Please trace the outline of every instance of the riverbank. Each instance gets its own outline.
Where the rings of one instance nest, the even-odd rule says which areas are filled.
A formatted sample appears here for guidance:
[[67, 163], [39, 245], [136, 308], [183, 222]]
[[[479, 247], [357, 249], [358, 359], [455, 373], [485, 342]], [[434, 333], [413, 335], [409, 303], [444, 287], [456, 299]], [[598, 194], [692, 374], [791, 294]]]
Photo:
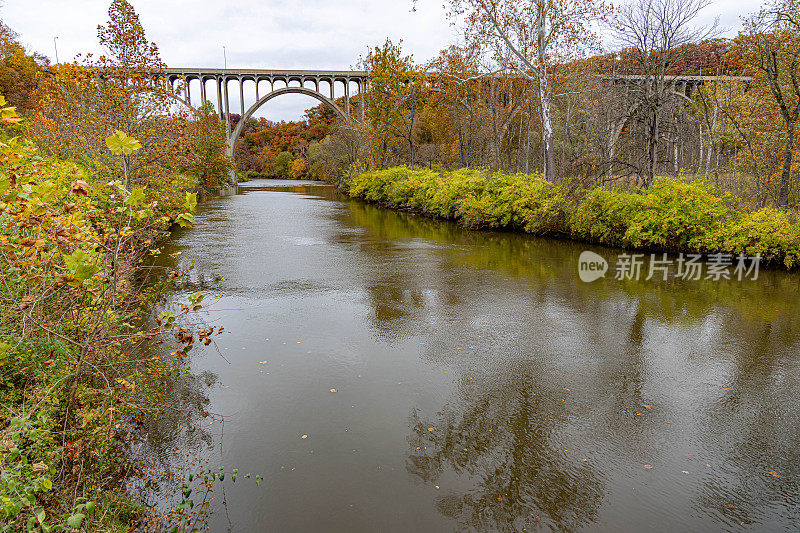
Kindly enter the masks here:
[[[126, 481], [148, 475], [133, 451], [146, 421], [160, 415], [169, 398], [171, 376], [180, 371], [173, 358], [157, 356], [143, 348], [150, 342], [171, 341], [178, 335], [178, 348], [172, 354], [179, 361], [195, 340], [195, 332], [173, 326], [180, 311], [149, 319], [148, 312], [161, 296], [168, 281], [179, 275], [145, 267], [175, 223], [188, 226], [197, 200], [192, 178], [180, 174], [126, 190], [119, 181], [110, 181], [77, 163], [43, 157], [27, 139], [3, 135], [0, 144], [0, 389], [0, 467], [0, 522], [12, 530], [54, 530], [129, 531], [144, 513], [136, 498], [126, 491]], [[14, 112], [7, 108], [1, 114], [7, 125]], [[187, 313], [201, 306], [197, 299], [184, 308]]]
[[782, 264], [789, 270], [800, 266], [800, 224], [794, 213], [769, 207], [756, 211], [742, 210], [733, 197], [716, 189], [709, 181], [677, 178], [660, 178], [647, 190], [630, 192], [603, 188], [587, 190], [570, 190], [553, 184], [536, 175], [490, 173], [484, 170], [464, 169], [453, 171], [412, 170], [402, 166], [389, 169], [359, 173], [343, 183], [341, 188], [349, 196], [399, 209], [406, 209], [431, 217], [454, 220], [467, 227], [503, 229], [646, 251], [697, 253], [726, 253], [749, 256], [761, 255], [763, 262]]

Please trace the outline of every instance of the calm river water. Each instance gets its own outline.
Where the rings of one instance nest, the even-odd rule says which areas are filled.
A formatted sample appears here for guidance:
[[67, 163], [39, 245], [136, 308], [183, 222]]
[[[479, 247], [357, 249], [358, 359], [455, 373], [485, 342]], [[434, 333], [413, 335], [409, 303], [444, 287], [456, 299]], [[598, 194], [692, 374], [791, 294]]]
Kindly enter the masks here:
[[[203, 453], [212, 467], [239, 468], [240, 480], [216, 492], [211, 531], [575, 531], [796, 531], [800, 526], [800, 291], [797, 274], [762, 270], [758, 281], [579, 281], [576, 264], [584, 245], [506, 233], [465, 231], [450, 223], [430, 220], [341, 199], [331, 187], [293, 182], [257, 181], [241, 185], [239, 194], [203, 203], [193, 228], [181, 233], [168, 250], [182, 267], [195, 266], [189, 278], [174, 291], [176, 301], [200, 289], [206, 294], [206, 319], [225, 328], [215, 347], [196, 346], [188, 361], [194, 379], [187, 400], [225, 417], [223, 444]], [[165, 423], [158, 435], [164, 451], [196, 447], [197, 436]], [[247, 471], [265, 477], [260, 487], [240, 476]], [[594, 251], [611, 258], [618, 251], [594, 247]], [[219, 424], [209, 424], [207, 431], [220, 437]]]

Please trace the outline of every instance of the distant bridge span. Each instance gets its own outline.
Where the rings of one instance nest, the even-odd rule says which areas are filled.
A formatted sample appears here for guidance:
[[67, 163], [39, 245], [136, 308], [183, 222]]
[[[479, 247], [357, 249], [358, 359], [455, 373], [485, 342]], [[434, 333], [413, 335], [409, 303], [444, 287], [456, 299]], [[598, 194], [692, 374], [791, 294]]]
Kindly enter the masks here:
[[[285, 94], [303, 94], [319, 100], [347, 121], [353, 120], [350, 103], [351, 85], [355, 84], [356, 93], [360, 99], [360, 120], [364, 118], [364, 95], [369, 77], [365, 71], [284, 70], [278, 69], [227, 69], [205, 68], [167, 68], [158, 75], [166, 77], [173, 89], [183, 85], [183, 96], [178, 98], [181, 102], [191, 108], [192, 81], [199, 81], [200, 103], [212, 101], [215, 92], [218, 114], [226, 122], [227, 145], [227, 155], [233, 157], [246, 121], [265, 103], [275, 97]], [[231, 81], [238, 85], [241, 117], [235, 128], [231, 127], [229, 94]], [[245, 82], [253, 82], [255, 90], [255, 101], [247, 108], [245, 104]], [[336, 102], [336, 89], [340, 84], [343, 88], [344, 106], [339, 106]], [[208, 89], [209, 82], [213, 82], [211, 95]], [[267, 90], [262, 93], [260, 88], [267, 84]], [[276, 82], [284, 86], [275, 88]], [[323, 85], [327, 85], [327, 91], [323, 91]]]

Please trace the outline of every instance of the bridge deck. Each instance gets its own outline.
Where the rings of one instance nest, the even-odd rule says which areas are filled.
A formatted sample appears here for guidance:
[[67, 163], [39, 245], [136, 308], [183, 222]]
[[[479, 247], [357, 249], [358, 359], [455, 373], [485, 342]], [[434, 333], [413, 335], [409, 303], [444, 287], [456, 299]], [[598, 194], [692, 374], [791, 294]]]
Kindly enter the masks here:
[[276, 77], [283, 76], [316, 77], [367, 77], [367, 72], [363, 71], [339, 70], [301, 70], [279, 69], [227, 69], [210, 67], [206, 68], [200, 67], [190, 67], [188, 68], [168, 68], [164, 69], [164, 73], [168, 75], [201, 74], [225, 76], [263, 76], [267, 77], [274, 76]]

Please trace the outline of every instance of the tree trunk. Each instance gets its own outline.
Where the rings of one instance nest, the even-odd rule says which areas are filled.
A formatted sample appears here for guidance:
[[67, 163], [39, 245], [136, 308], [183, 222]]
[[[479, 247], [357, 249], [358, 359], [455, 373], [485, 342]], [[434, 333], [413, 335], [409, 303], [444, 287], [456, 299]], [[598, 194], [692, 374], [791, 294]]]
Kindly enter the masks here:
[[791, 176], [791, 166], [793, 155], [795, 121], [787, 122], [787, 138], [784, 153], [784, 157], [779, 190], [778, 201], [778, 206], [788, 206], [789, 187]]
[[649, 128], [647, 143], [647, 156], [644, 186], [646, 189], [651, 185], [656, 173], [657, 153], [659, 131], [658, 112], [656, 109], [651, 115], [651, 121]]
[[542, 117], [542, 128], [544, 177], [551, 181], [554, 177], [553, 131], [552, 124], [549, 87], [548, 85], [546, 67], [545, 44], [544, 40], [545, 32], [546, 6], [544, 0], [540, 0], [537, 4], [537, 41], [538, 63], [536, 71]]
[[529, 172], [530, 150], [531, 124], [532, 112], [530, 102], [531, 101], [527, 100], [527, 130], [526, 135], [525, 158], [525, 163], [524, 170], [527, 175]]

